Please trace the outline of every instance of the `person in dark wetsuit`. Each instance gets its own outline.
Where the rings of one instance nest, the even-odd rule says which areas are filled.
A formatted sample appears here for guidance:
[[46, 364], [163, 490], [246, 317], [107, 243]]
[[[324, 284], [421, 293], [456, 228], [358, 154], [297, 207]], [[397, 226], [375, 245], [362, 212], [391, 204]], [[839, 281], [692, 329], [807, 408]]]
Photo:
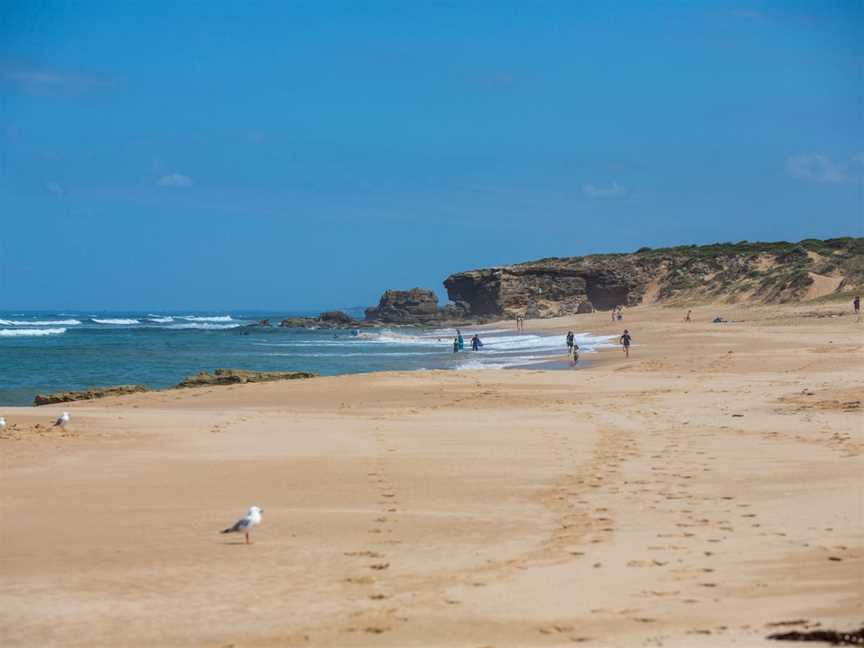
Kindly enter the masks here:
[[573, 351], [574, 341], [574, 334], [571, 330], [566, 335], [566, 343], [568, 350], [568, 355], [571, 355]]
[[471, 342], [472, 350], [475, 351], [479, 351], [479, 350], [482, 345], [478, 334], [476, 334], [472, 337]]
[[453, 352], [458, 354], [459, 350], [459, 341], [458, 337], [454, 337], [453, 344]]
[[619, 339], [619, 341], [623, 346], [625, 356], [629, 358], [629, 350], [632, 340], [632, 338], [628, 330], [625, 329], [622, 335]]

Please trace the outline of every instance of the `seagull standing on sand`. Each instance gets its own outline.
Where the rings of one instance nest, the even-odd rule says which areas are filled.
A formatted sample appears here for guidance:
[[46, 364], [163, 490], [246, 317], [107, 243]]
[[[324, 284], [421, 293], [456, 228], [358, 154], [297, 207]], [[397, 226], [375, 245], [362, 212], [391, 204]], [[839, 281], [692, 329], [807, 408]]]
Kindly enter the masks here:
[[64, 427], [68, 424], [70, 420], [70, 416], [68, 412], [64, 411], [60, 417], [55, 421], [54, 426], [59, 426]]
[[239, 520], [232, 526], [223, 530], [221, 533], [226, 534], [228, 533], [243, 532], [245, 535], [246, 544], [252, 544], [250, 534], [253, 527], [261, 524], [263, 510], [256, 506], [251, 506], [248, 511], [247, 515]]

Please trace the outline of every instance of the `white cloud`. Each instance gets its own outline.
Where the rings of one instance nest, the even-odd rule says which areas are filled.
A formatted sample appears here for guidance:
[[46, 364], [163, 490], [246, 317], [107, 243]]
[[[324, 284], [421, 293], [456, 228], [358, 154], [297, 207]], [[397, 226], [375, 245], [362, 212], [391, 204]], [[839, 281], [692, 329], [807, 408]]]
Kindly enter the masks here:
[[158, 185], [166, 187], [186, 187], [190, 186], [194, 183], [191, 178], [185, 175], [175, 173], [171, 174], [165, 175], [158, 180]]
[[864, 153], [858, 153], [852, 156], [849, 162], [835, 162], [829, 156], [819, 153], [808, 153], [789, 157], [786, 162], [786, 171], [790, 176], [819, 183], [828, 183], [837, 184], [861, 181], [864, 168]]
[[616, 198], [626, 197], [629, 193], [628, 189], [616, 183], [609, 186], [598, 186], [591, 184], [587, 184], [583, 186], [583, 193], [588, 197], [593, 199]]
[[62, 196], [66, 194], [66, 192], [63, 186], [57, 182], [52, 181], [45, 184], [45, 186], [48, 192], [55, 195]]

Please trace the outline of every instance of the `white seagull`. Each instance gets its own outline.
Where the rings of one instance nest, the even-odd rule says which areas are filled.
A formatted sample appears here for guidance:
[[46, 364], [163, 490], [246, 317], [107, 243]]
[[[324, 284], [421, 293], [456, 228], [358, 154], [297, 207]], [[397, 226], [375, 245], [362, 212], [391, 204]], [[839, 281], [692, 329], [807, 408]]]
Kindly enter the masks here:
[[7, 427], [7, 423], [6, 422], [5, 417], [0, 416], [0, 430], [1, 430]]
[[70, 416], [68, 412], [64, 411], [60, 417], [55, 421], [54, 426], [60, 426], [62, 427], [68, 424], [70, 420]]
[[223, 530], [221, 533], [226, 534], [228, 533], [243, 532], [245, 535], [246, 544], [252, 544], [250, 538], [250, 534], [253, 527], [261, 524], [263, 510], [256, 506], [251, 506], [248, 511], [247, 515], [239, 520], [232, 526]]

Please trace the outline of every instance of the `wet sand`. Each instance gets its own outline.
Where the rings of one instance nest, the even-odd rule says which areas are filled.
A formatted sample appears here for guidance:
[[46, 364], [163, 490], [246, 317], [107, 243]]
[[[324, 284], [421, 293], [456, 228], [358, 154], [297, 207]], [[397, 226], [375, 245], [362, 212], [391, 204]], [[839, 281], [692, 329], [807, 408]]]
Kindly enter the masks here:
[[[589, 369], [387, 373], [144, 394], [60, 407], [2, 408], [13, 427], [1, 435], [0, 642], [5, 646], [520, 646], [783, 646], [764, 637], [783, 629], [853, 628], [864, 619], [864, 371], [864, 325], [835, 305], [770, 308], [697, 307], [693, 324], [682, 323], [683, 310], [648, 307], [625, 311], [625, 321], [613, 324], [606, 313], [527, 323], [527, 331], [615, 333], [629, 327], [635, 343], [628, 361], [618, 349], [590, 355]], [[218, 534], [254, 503], [264, 508], [264, 522], [249, 547], [238, 537]], [[72, 425], [62, 432], [33, 426], [50, 422], [63, 408], [72, 412]], [[736, 323], [709, 324], [717, 313]]]

